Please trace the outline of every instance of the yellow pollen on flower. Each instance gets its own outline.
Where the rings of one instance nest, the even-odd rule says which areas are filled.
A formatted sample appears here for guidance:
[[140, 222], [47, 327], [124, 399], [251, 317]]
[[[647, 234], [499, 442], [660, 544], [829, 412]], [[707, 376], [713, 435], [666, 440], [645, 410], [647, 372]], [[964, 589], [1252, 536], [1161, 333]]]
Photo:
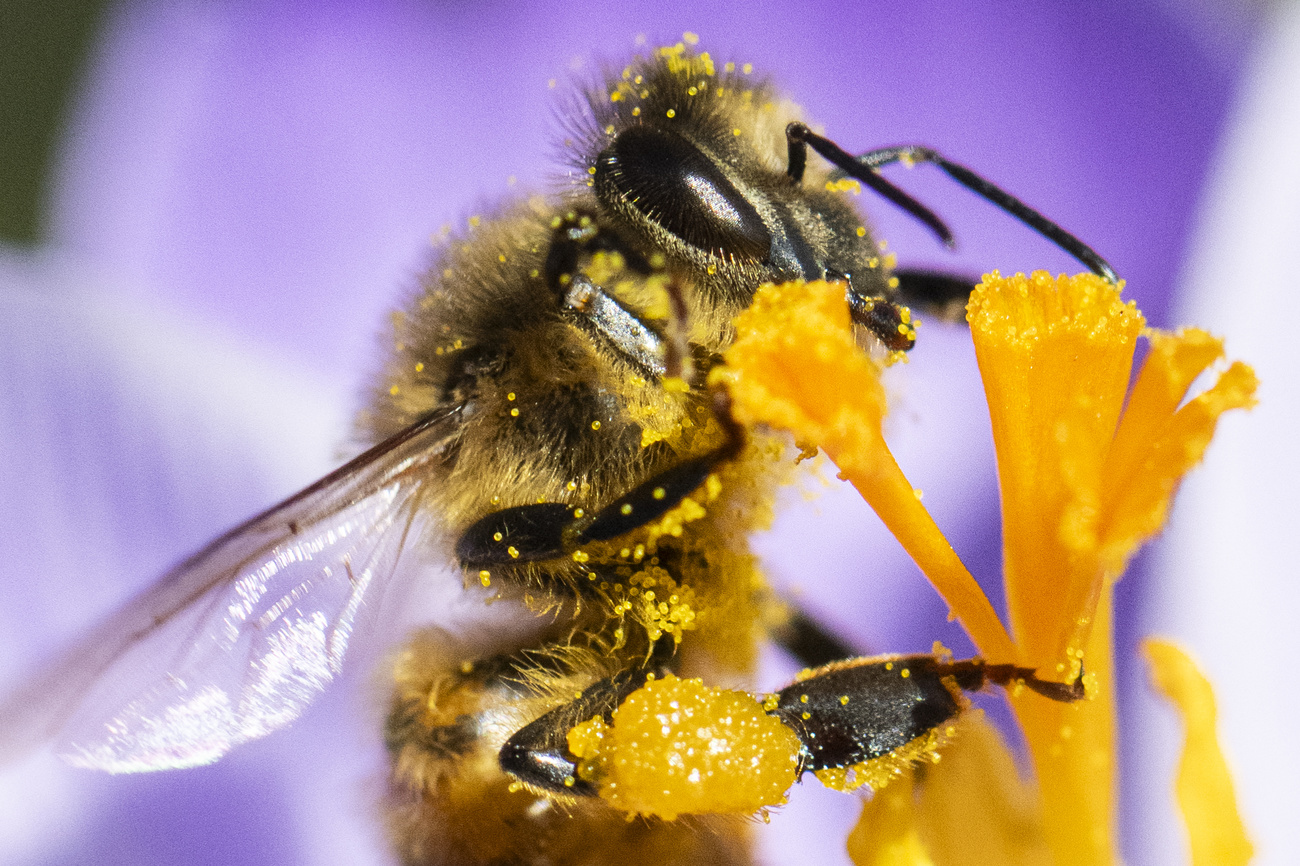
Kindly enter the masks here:
[[[863, 496], [940, 592], [986, 659], [1015, 662], [1069, 682], [1080, 676], [1088, 699], [1068, 704], [1049, 700], [1018, 683], [1007, 688], [1032, 758], [1039, 784], [1031, 827], [1018, 818], [992, 828], [988, 857], [969, 857], [971, 834], [954, 833], [941, 845], [936, 830], [954, 823], [948, 816], [982, 811], [939, 803], [921, 842], [920, 830], [853, 856], [858, 865], [966, 862], [1052, 862], [1058, 866], [1110, 866], [1118, 861], [1114, 841], [1116, 819], [1111, 590], [1131, 555], [1161, 526], [1182, 475], [1201, 459], [1221, 412], [1253, 405], [1256, 379], [1248, 366], [1233, 363], [1210, 389], [1187, 401], [1190, 384], [1223, 354], [1219, 343], [1198, 330], [1172, 335], [1148, 332], [1137, 307], [1120, 299], [1121, 287], [1090, 274], [1055, 278], [1041, 272], [1004, 279], [995, 272], [976, 288], [966, 309], [990, 409], [1003, 505], [1005, 592], [1014, 642], [909, 485], [883, 440], [884, 397], [877, 365], [856, 348], [841, 286], [819, 282], [760, 287], [750, 308], [735, 320], [737, 339], [709, 383], [727, 387], [738, 421], [790, 430], [804, 446], [821, 447]], [[823, 783], [853, 787], [886, 765], [822, 770]], [[1129, 394], [1134, 348], [1145, 333], [1153, 349]], [[899, 774], [932, 751], [932, 744], [896, 768]], [[1005, 746], [984, 748], [981, 760], [1003, 754]], [[980, 773], [984, 780], [1015, 776], [1013, 764], [1011, 772]], [[874, 798], [867, 810], [898, 800], [892, 796]], [[1193, 786], [1206, 796], [1204, 778]], [[933, 777], [951, 778], [939, 767]]]
[[726, 366], [710, 372], [710, 382], [728, 386], [736, 416], [744, 424], [762, 423], [792, 431], [798, 441], [817, 442], [861, 494], [938, 589], [986, 657], [1012, 658], [1015, 650], [990, 603], [919, 500], [884, 442], [882, 430], [885, 402], [879, 367], [856, 346], [842, 284], [819, 281], [760, 286], [750, 307], [736, 319], [737, 340], [725, 356]]
[[1112, 441], [1125, 400], [1135, 346], [1146, 322], [1134, 305], [1120, 301], [1120, 288], [1094, 275], [1055, 278], [1042, 271], [1003, 279], [997, 272], [987, 276], [971, 296], [967, 314], [990, 409], [1002, 499], [1006, 583], [1013, 635], [1027, 665], [1049, 667], [1082, 640], [1078, 618], [1096, 598], [1101, 580], [1095, 553], [1095, 525], [1099, 510], [1101, 467]]
[[1102, 564], [1108, 573], [1119, 574], [1139, 545], [1160, 530], [1166, 519], [1170, 502], [1183, 475], [1200, 462], [1212, 438], [1219, 416], [1227, 410], [1253, 407], [1258, 381], [1251, 367], [1236, 361], [1219, 375], [1213, 387], [1182, 404], [1189, 389], [1201, 374], [1224, 357], [1223, 342], [1200, 330], [1190, 329], [1178, 333], [1150, 332], [1151, 349], [1134, 386], [1103, 470], [1102, 491], [1104, 522], [1098, 531]]
[[1090, 700], [1071, 705], [1048, 702], [1028, 693], [1010, 694], [1040, 781], [1046, 838], [1058, 865], [1114, 863], [1115, 785], [1115, 722], [1111, 626], [1113, 585], [1136, 549], [1160, 528], [1181, 476], [1199, 460], [1222, 411], [1251, 405], [1255, 383], [1249, 367], [1233, 365], [1214, 388], [1177, 409], [1193, 379], [1221, 354], [1221, 346], [1202, 332], [1152, 336], [1153, 348], [1130, 395], [1129, 386], [1135, 347], [1146, 323], [1134, 304], [1121, 301], [1119, 287], [1091, 274], [1057, 278], [1040, 272], [1006, 278], [989, 274], [973, 294], [966, 310], [990, 409], [1002, 501], [1005, 582], [1008, 612], [1021, 663], [1071, 680], [1082, 672]]

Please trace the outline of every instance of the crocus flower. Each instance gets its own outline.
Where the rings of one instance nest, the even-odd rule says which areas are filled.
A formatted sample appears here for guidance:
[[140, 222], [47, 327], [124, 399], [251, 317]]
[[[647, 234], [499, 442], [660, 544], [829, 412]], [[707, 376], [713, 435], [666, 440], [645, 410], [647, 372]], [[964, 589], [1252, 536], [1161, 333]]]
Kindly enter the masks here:
[[[882, 431], [885, 400], [874, 363], [854, 347], [842, 286], [816, 283], [764, 288], [737, 324], [738, 337], [716, 379], [732, 392], [739, 420], [791, 430], [800, 441], [821, 446], [914, 558], [989, 661], [1015, 663], [1067, 682], [1082, 678], [1089, 698], [1071, 704], [1012, 689], [1011, 700], [1032, 759], [1039, 808], [1033, 821], [997, 811], [1025, 794], [990, 801], [987, 791], [1017, 787], [987, 733], [976, 733], [954, 770], [941, 763], [924, 781], [945, 794], [886, 791], [868, 803], [851, 851], [858, 866], [953, 864], [995, 862], [1092, 865], [1117, 864], [1113, 588], [1133, 555], [1162, 526], [1181, 477], [1201, 460], [1223, 411], [1253, 406], [1256, 380], [1251, 368], [1235, 362], [1204, 392], [1187, 399], [1191, 384], [1223, 355], [1222, 343], [1197, 330], [1150, 334], [1152, 346], [1131, 390], [1128, 386], [1135, 348], [1146, 322], [1134, 304], [1120, 301], [1120, 288], [1090, 274], [1068, 279], [1037, 272], [1030, 277], [989, 275], [973, 294], [967, 312], [992, 419], [1002, 499], [1005, 586], [1010, 634], [927, 512], [886, 446]], [[1189, 728], [1178, 790], [1192, 840], [1192, 863], [1245, 863], [1251, 855], [1214, 733], [1214, 707], [1209, 688], [1180, 651], [1166, 642], [1148, 649], [1158, 685], [1182, 708]], [[935, 811], [949, 817], [955, 802], [976, 820], [933, 821]]]

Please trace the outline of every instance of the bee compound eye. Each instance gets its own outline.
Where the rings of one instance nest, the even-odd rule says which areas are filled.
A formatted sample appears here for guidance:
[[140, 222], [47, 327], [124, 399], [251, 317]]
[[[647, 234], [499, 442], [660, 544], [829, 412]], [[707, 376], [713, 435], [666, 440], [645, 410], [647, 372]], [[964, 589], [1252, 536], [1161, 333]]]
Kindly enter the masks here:
[[751, 202], [725, 176], [714, 161], [691, 142], [673, 133], [645, 127], [634, 127], [622, 132], [611, 146], [602, 153], [597, 162], [596, 180], [599, 186], [610, 189], [645, 217], [690, 245], [723, 258], [742, 258], [765, 262], [771, 247], [771, 234]]

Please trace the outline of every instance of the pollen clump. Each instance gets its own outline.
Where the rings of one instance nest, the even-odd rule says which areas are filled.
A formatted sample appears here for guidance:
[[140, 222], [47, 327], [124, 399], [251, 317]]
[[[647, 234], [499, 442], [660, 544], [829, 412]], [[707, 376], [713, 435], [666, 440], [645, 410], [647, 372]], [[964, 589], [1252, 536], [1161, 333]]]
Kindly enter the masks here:
[[777, 718], [766, 714], [758, 701], [747, 693], [705, 687], [700, 679], [682, 679], [667, 673], [630, 695], [614, 713], [612, 726], [598, 716], [573, 728], [568, 735], [569, 750], [580, 759], [578, 777], [597, 785], [600, 797], [622, 811], [673, 820], [680, 814], [724, 813], [751, 814], [763, 808], [785, 803], [785, 793], [796, 780], [800, 743], [796, 735]]

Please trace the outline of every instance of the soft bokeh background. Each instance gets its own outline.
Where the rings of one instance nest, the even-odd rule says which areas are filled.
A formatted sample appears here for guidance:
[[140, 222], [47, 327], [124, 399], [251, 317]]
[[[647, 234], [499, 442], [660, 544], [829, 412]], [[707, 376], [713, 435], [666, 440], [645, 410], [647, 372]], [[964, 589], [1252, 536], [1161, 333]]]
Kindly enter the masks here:
[[[0, 370], [1, 689], [211, 535], [326, 472], [348, 448], [349, 421], [376, 361], [386, 314], [415, 278], [432, 233], [515, 195], [558, 188], [556, 90], [632, 52], [639, 33], [655, 44], [695, 30], [704, 49], [772, 75], [847, 149], [924, 142], [985, 173], [1086, 239], [1114, 263], [1153, 324], [1172, 326], [1174, 298], [1219, 142], [1242, 94], [1273, 68], [1248, 59], [1295, 7], [1262, 10], [1226, 0], [1113, 0], [1084, 4], [955, 0], [941, 4], [796, 2], [611, 4], [436, 3], [138, 2], [4, 8], [0, 53]], [[0, 863], [387, 863], [375, 817], [383, 770], [365, 672], [355, 672], [295, 726], [201, 770], [118, 779], [75, 771], [39, 754], [0, 774]], [[774, 533], [757, 541], [776, 580], [864, 650], [926, 651], [936, 637], [959, 651], [968, 646], [936, 597], [856, 498], [835, 486], [813, 504], [795, 495]], [[909, 365], [890, 374], [896, 401], [890, 432], [902, 463], [977, 576], [996, 579], [999, 544], [991, 444], [969, 343], [960, 330], [929, 324]], [[1065, 255], [933, 172], [898, 170], [894, 176], [951, 221], [962, 247], [952, 256], [881, 201], [862, 201], [903, 262], [968, 270], [1078, 269]], [[1154, 732], [1126, 739], [1125, 856], [1134, 865], [1183, 862], [1178, 826], [1166, 796], [1178, 727], [1145, 694], [1137, 662], [1123, 668], [1128, 730]], [[1221, 679], [1233, 679], [1232, 629], [1250, 630], [1250, 612], [1208, 641], [1204, 604], [1161, 619], [1186, 583], [1151, 576], [1144, 560], [1121, 588], [1121, 653], [1152, 623], [1192, 638]], [[812, 782], [762, 831], [768, 863], [842, 862], [843, 829], [858, 807]], [[1276, 764], [1258, 780], [1243, 775], [1248, 813], [1278, 864], [1300, 849], [1277, 804], [1291, 799]], [[1224, 690], [1225, 716], [1247, 737], [1250, 719], [1284, 709]], [[1243, 265], [1226, 251], [1191, 260], [1221, 280]], [[1218, 331], [1226, 311], [1212, 303], [1178, 308]], [[774, 686], [789, 668], [775, 655], [764, 675]], [[1252, 602], [1285, 576], [1270, 565]], [[1241, 183], [1221, 180], [1214, 201], [1232, 200]], [[1256, 652], [1273, 649], [1268, 629], [1254, 629]], [[1244, 323], [1235, 351], [1253, 360]], [[1250, 750], [1246, 739], [1229, 740], [1234, 758]]]

